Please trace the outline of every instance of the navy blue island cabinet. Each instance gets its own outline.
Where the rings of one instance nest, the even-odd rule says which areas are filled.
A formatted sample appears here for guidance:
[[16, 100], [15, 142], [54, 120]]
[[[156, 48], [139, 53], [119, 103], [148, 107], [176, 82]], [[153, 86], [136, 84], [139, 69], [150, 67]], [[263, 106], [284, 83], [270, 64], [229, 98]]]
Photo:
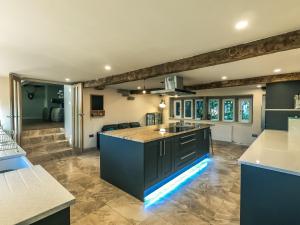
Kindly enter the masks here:
[[100, 136], [100, 175], [102, 179], [118, 187], [128, 193], [143, 201], [145, 196], [161, 186], [168, 180], [170, 180], [178, 175], [182, 171], [190, 166], [202, 157], [209, 153], [209, 127], [206, 127], [188, 132], [180, 133], [167, 137], [148, 142], [144, 142], [133, 140], [128, 140], [120, 137], [108, 135], [103, 132]]

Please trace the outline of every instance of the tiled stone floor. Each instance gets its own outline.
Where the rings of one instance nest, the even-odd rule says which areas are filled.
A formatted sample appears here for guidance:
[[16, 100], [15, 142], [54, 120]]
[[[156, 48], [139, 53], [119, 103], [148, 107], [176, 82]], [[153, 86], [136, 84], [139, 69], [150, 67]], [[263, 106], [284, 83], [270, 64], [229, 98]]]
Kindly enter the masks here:
[[49, 172], [76, 197], [76, 204], [71, 207], [71, 221], [73, 225], [125, 225], [129, 224], [152, 225], [195, 225], [239, 225], [240, 177], [240, 169], [237, 163], [237, 160], [247, 147], [232, 144], [222, 143], [219, 142], [214, 145], [215, 153], [206, 170], [202, 174], [186, 183], [186, 184], [164, 199], [145, 209], [142, 202], [129, 195], [99, 178], [99, 154], [96, 150], [77, 156], [68, 157], [47, 162], [42, 164], [48, 172]]

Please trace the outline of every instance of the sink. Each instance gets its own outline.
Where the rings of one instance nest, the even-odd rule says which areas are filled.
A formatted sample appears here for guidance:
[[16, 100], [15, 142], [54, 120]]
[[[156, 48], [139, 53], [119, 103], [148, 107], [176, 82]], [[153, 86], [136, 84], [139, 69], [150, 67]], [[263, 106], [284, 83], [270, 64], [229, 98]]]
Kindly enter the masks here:
[[33, 166], [32, 165], [28, 159], [24, 156], [19, 156], [21, 157], [9, 158], [11, 159], [0, 160], [0, 173], [3, 173], [20, 169], [24, 168], [28, 168]]

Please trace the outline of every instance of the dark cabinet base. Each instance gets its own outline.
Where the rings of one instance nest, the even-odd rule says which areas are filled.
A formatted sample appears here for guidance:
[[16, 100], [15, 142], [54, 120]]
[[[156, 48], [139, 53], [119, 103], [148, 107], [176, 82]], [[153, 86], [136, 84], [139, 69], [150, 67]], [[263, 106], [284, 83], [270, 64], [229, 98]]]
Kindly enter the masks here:
[[142, 201], [144, 201], [144, 197], [150, 193], [149, 190], [154, 190], [167, 180], [174, 178], [196, 162], [209, 152], [209, 135], [208, 128], [203, 129], [190, 132], [146, 143], [137, 142], [103, 134], [100, 135], [101, 140], [100, 145], [101, 149], [100, 160], [100, 174], [101, 178], [118, 187]]
[[70, 208], [67, 208], [47, 217], [32, 224], [33, 225], [70, 225]]
[[299, 208], [300, 202], [300, 197], [299, 193], [300, 185], [300, 177], [295, 175], [278, 172], [252, 166], [242, 165], [241, 168], [241, 216], [240, 225], [293, 225], [300, 224]]
[[188, 165], [176, 171], [169, 176], [164, 178], [165, 179], [161, 180], [154, 185], [150, 187], [144, 191], [144, 196], [146, 196], [150, 194], [164, 185], [170, 181], [174, 179], [178, 176], [194, 166], [199, 163], [203, 161], [207, 158], [209, 158], [209, 153], [206, 154], [202, 156], [202, 157], [195, 160]]

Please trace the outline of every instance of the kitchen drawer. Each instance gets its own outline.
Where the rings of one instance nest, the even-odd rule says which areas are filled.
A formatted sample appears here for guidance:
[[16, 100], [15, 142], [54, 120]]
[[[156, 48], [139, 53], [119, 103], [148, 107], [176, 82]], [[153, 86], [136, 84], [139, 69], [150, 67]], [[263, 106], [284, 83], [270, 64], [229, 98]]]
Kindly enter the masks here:
[[197, 132], [189, 132], [191, 133], [186, 133], [178, 137], [178, 141], [182, 143], [188, 142], [197, 138]]
[[193, 161], [197, 159], [197, 151], [195, 150], [193, 151], [191, 151], [186, 154], [181, 156], [177, 156], [175, 162], [175, 169], [177, 170], [182, 168], [189, 164]]
[[197, 147], [197, 134], [195, 133], [188, 133], [190, 134], [183, 135], [177, 138], [175, 142], [176, 148], [176, 155], [181, 156], [186, 154], [190, 152], [195, 150]]

